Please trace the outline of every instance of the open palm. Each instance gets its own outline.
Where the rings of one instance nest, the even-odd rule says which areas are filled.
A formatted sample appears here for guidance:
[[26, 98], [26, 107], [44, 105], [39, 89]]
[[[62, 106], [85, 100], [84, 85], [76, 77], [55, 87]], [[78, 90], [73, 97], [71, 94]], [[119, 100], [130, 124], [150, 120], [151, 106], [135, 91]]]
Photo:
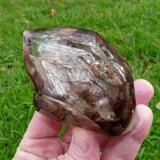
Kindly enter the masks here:
[[64, 135], [62, 139], [56, 138], [61, 128], [61, 124], [52, 120], [48, 117], [36, 112], [35, 113], [21, 142], [18, 148], [17, 147], [17, 152], [13, 160], [123, 160], [133, 160], [136, 156], [136, 155], [150, 128], [152, 123], [152, 114], [151, 110], [144, 105], [147, 105], [151, 99], [153, 95], [153, 88], [147, 81], [143, 80], [136, 80], [135, 83], [136, 100], [137, 104], [137, 109], [139, 120], [137, 126], [129, 133], [125, 135], [114, 137], [107, 137], [101, 134], [85, 130], [80, 128], [69, 126]]

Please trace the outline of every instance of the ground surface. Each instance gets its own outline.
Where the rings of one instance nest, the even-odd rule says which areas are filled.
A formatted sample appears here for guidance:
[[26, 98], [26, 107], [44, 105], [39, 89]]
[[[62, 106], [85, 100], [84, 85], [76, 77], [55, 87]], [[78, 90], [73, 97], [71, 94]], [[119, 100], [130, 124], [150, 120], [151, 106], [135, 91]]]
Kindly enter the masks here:
[[[43, 28], [61, 26], [77, 26], [94, 30], [98, 32], [106, 38], [129, 62], [132, 66], [135, 78], [144, 78], [150, 81], [154, 85], [155, 91], [155, 96], [150, 105], [154, 113], [154, 123], [150, 135], [145, 141], [137, 158], [137, 160], [159, 160], [160, 156], [159, 147], [160, 149], [160, 110], [155, 109], [155, 105], [160, 99], [160, 19], [160, 0], [120, 0], [70, 0], [25, 0], [0, 0], [0, 160], [7, 160], [11, 159], [22, 136], [32, 116], [34, 109], [32, 102], [32, 87], [24, 68], [22, 53], [22, 34], [25, 29], [34, 28]], [[52, 16], [50, 12], [52, 8], [56, 9], [56, 16]]]

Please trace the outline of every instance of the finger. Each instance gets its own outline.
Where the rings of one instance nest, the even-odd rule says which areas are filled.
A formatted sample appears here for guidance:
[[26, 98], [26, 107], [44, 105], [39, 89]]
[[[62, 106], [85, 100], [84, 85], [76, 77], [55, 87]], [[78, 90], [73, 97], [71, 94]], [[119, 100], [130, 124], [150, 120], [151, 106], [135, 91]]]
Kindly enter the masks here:
[[72, 134], [73, 130], [75, 127], [69, 124], [68, 123], [66, 130], [65, 128], [65, 133], [62, 138], [63, 142], [68, 143], [66, 144], [70, 144], [72, 138]]
[[135, 80], [134, 83], [135, 88], [136, 104], [143, 104], [147, 105], [152, 98], [154, 94], [154, 90], [152, 85], [147, 81], [142, 79], [138, 79], [140, 80]]
[[[56, 157], [59, 155], [64, 153], [64, 146], [66, 146], [60, 139], [56, 138], [59, 132], [60, 128], [60, 124], [54, 121], [48, 117], [37, 112], [36, 111], [32, 119], [24, 136], [20, 144], [16, 154], [17, 160], [19, 160], [17, 159], [23, 155], [27, 155], [25, 157], [28, 159], [32, 159], [28, 157], [34, 156], [33, 157], [35, 158], [36, 156], [45, 158]], [[37, 155], [35, 156], [32, 155]]]
[[100, 158], [100, 148], [97, 139], [95, 137], [94, 133], [83, 129], [78, 128], [74, 128], [73, 131], [73, 133], [71, 143], [69, 148], [67, 154], [75, 160], [83, 160], [87, 159], [94, 160], [99, 160]]
[[137, 109], [139, 120], [137, 125], [138, 126], [134, 128], [132, 132], [128, 133], [128, 134], [117, 137], [114, 137], [109, 140], [107, 145], [104, 151], [102, 156], [102, 160], [117, 160], [121, 159], [126, 160], [131, 160], [135, 159], [136, 155], [139, 150], [142, 143], [146, 137], [151, 127], [153, 117], [152, 112], [149, 108], [143, 105], [139, 105], [138, 107], [137, 105]]
[[59, 132], [61, 127], [60, 123], [55, 122], [50, 118], [47, 116], [37, 112], [36, 111], [30, 123], [26, 132], [25, 137], [28, 137], [33, 139], [55, 137], [57, 136]]
[[[68, 146], [71, 142], [72, 138], [72, 136], [74, 128], [78, 128], [71, 125], [68, 125], [68, 126], [63, 137], [62, 138], [63, 142], [65, 142], [65, 144], [69, 144], [67, 145], [65, 145], [65, 147], [69, 147]], [[105, 146], [106, 144], [107, 139], [108, 141], [108, 137], [103, 133], [97, 133], [93, 131], [85, 130], [91, 133], [90, 134], [94, 135], [94, 136], [97, 140], [101, 148]], [[65, 148], [65, 151], [68, 151], [68, 148]]]
[[31, 153], [29, 153], [22, 151], [17, 150], [17, 152], [15, 156], [12, 160], [47, 160], [44, 158], [40, 157], [37, 155], [35, 155]]
[[23, 139], [20, 144], [19, 149], [19, 153], [23, 152], [24, 154], [24, 152], [28, 153], [32, 153], [34, 155], [38, 155], [36, 156], [42, 157], [47, 159], [52, 157], [56, 157], [60, 155], [60, 154], [64, 154], [64, 148], [60, 139], [54, 138], [45, 138], [43, 139]]

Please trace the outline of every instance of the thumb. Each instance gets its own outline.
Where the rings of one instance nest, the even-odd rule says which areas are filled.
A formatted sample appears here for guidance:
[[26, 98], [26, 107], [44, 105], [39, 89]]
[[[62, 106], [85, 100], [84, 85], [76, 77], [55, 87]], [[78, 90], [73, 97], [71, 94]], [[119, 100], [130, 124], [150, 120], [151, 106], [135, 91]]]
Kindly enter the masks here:
[[95, 137], [94, 133], [90, 131], [85, 130], [80, 128], [74, 128], [71, 143], [68, 152], [69, 155], [75, 160], [100, 160], [100, 148], [97, 139]]

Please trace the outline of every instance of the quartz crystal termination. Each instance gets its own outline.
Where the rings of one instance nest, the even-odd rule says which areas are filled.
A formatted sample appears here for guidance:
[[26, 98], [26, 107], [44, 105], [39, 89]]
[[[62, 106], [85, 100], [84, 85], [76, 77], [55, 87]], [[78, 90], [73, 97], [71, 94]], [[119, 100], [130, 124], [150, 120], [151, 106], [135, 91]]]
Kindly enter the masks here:
[[55, 120], [72, 124], [72, 125], [95, 131], [102, 131], [109, 135], [119, 135], [127, 132], [133, 128], [136, 120], [135, 103], [135, 99], [133, 81], [131, 70], [127, 62], [97, 33], [93, 31], [77, 28], [67, 27], [65, 28], [43, 30], [39, 29], [35, 30], [29, 30], [24, 32], [24, 59], [27, 71], [35, 87], [34, 102], [37, 110], [50, 116]]

